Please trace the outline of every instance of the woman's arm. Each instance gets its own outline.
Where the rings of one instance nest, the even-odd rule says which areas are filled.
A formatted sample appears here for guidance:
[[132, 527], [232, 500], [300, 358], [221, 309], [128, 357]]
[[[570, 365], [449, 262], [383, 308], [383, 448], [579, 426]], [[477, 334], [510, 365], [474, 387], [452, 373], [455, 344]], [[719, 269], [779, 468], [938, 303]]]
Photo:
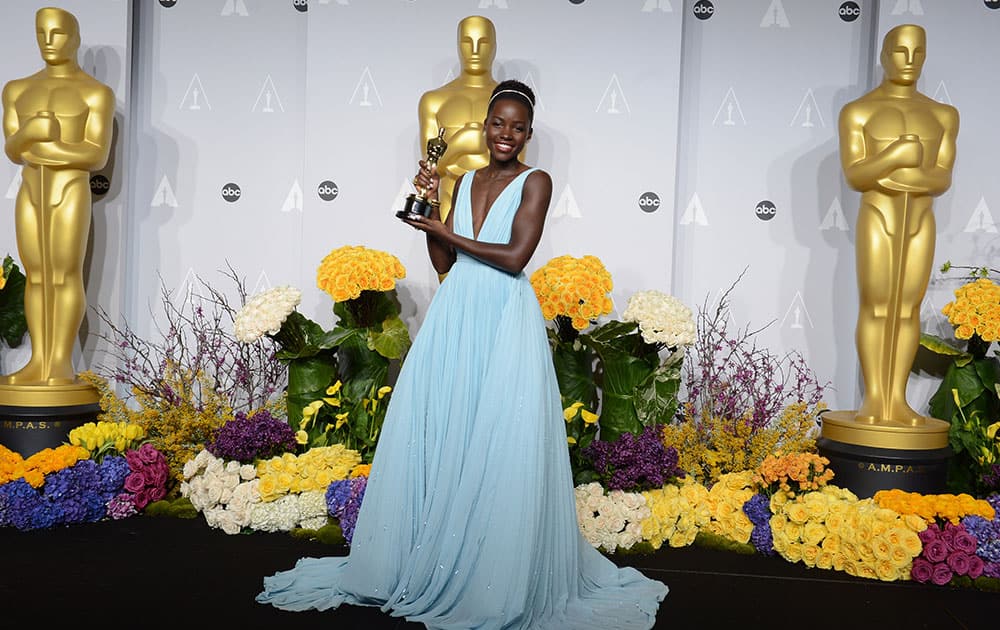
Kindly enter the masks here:
[[[512, 274], [520, 273], [531, 258], [540, 240], [551, 198], [552, 184], [550, 175], [540, 169], [528, 175], [523, 187], [521, 202], [514, 219], [510, 241], [504, 244], [482, 242], [455, 234], [450, 225], [442, 224], [439, 220], [419, 219], [408, 223], [426, 232], [430, 239], [439, 241], [453, 250], [459, 249], [487, 263]], [[450, 222], [452, 213], [448, 217]]]

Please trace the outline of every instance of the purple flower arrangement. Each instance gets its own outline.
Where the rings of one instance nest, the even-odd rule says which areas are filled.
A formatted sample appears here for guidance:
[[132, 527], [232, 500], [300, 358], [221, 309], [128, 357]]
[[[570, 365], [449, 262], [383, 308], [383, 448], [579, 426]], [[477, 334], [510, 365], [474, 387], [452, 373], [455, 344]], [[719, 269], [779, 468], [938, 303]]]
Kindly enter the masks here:
[[776, 554], [773, 544], [773, 536], [770, 525], [771, 511], [769, 498], [761, 493], [755, 493], [743, 506], [743, 511], [753, 524], [750, 541], [759, 553], [772, 556]]
[[120, 519], [139, 513], [148, 503], [165, 497], [169, 471], [165, 456], [148, 442], [137, 449], [128, 451], [123, 455], [107, 455], [99, 462], [92, 459], [80, 460], [74, 465], [46, 475], [43, 484], [37, 488], [32, 487], [23, 477], [0, 485], [0, 527], [13, 526], [23, 531], [111, 519]]
[[123, 487], [129, 468], [125, 458], [120, 456], [107, 456], [99, 464], [93, 460], [81, 460], [72, 466], [47, 475], [41, 488], [33, 488], [23, 477], [0, 486], [0, 526], [12, 526], [22, 530], [44, 529], [56, 526], [87, 522], [95, 522], [107, 517], [107, 505]]
[[963, 518], [961, 522], [968, 532], [977, 539], [977, 554], [984, 562], [983, 575], [993, 578], [1000, 578], [1000, 494], [991, 494], [986, 500], [994, 507], [996, 514], [992, 520], [987, 520], [980, 516], [972, 515]]
[[206, 445], [206, 449], [213, 455], [227, 461], [238, 461], [243, 464], [249, 464], [258, 459], [266, 459], [296, 450], [297, 444], [294, 431], [287, 422], [274, 418], [268, 411], [259, 411], [249, 418], [243, 412], [237, 413], [234, 419], [227, 421], [219, 430], [214, 440]]
[[919, 534], [923, 547], [920, 554], [913, 562], [911, 577], [918, 582], [925, 583], [929, 581], [937, 585], [946, 585], [956, 576], [967, 576], [972, 579], [976, 579], [983, 574], [985, 568], [983, 560], [977, 554], [978, 542], [975, 536], [969, 532], [963, 524], [956, 524], [948, 522], [942, 527], [935, 523]]
[[358, 476], [353, 478], [335, 481], [331, 483], [326, 492], [326, 498], [329, 514], [338, 520], [346, 542], [350, 545], [352, 540], [359, 509], [362, 503], [368, 479], [366, 476]]
[[662, 425], [652, 425], [644, 428], [639, 434], [625, 433], [613, 442], [596, 440], [580, 451], [584, 458], [588, 459], [605, 487], [610, 490], [640, 491], [660, 488], [675, 478], [681, 478], [685, 475], [678, 467], [678, 453], [675, 447], [666, 447], [662, 440]]

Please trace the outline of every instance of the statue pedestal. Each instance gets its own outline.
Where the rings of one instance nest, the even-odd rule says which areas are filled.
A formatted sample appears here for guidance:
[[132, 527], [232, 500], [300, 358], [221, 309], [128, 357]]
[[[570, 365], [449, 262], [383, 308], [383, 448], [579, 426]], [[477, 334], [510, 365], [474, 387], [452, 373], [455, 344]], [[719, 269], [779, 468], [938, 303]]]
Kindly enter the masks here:
[[46, 448], [55, 448], [68, 441], [68, 435], [70, 431], [89, 422], [96, 422], [101, 411], [98, 391], [86, 382], [67, 385], [48, 386], [0, 385], [0, 444], [26, 458]]
[[891, 422], [869, 424], [855, 421], [855, 411], [830, 411], [822, 414], [821, 438], [817, 442], [819, 454], [830, 461], [829, 468], [834, 471], [833, 484], [853, 491], [859, 498], [869, 498], [879, 490], [896, 489], [924, 494], [946, 493], [948, 460], [953, 455], [948, 443], [949, 422], [927, 417], [922, 425], [914, 426]]

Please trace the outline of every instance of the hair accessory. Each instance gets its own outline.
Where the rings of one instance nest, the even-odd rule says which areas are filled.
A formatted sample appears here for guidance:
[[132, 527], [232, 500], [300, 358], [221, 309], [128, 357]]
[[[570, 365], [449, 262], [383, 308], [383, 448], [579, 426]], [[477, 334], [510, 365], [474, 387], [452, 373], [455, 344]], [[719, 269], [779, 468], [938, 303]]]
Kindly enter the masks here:
[[530, 107], [533, 109], [534, 105], [534, 100], [522, 91], [514, 89], [504, 89], [495, 93], [490, 99], [489, 104], [491, 105], [496, 98], [505, 93], [509, 93], [516, 94], [524, 98], [528, 102]]

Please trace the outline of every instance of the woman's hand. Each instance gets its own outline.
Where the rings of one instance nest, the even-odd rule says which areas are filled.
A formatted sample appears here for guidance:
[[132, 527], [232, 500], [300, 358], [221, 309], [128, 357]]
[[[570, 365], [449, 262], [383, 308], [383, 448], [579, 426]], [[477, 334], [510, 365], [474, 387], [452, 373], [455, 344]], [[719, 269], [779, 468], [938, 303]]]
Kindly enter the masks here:
[[436, 237], [440, 237], [451, 233], [451, 229], [447, 225], [436, 218], [422, 217], [404, 218], [404, 222], [419, 230], [423, 231], [430, 236]]
[[418, 190], [423, 192], [423, 196], [428, 200], [438, 200], [438, 190], [440, 182], [440, 178], [436, 170], [431, 169], [425, 160], [419, 161], [420, 170], [413, 180], [413, 183]]

